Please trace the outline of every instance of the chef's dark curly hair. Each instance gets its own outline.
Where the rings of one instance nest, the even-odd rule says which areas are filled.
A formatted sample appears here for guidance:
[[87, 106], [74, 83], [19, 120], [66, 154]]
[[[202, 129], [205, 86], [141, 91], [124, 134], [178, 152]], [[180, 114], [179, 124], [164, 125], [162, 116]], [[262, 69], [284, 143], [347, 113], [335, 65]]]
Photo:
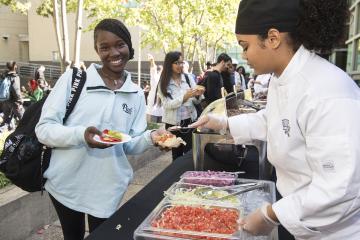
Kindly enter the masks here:
[[120, 21], [116, 19], [102, 19], [96, 26], [94, 30], [94, 46], [96, 50], [96, 40], [97, 42], [98, 31], [102, 30], [103, 31], [107, 31], [112, 33], [123, 39], [126, 44], [128, 45], [129, 51], [130, 52], [129, 59], [132, 59], [134, 56], [134, 49], [132, 48], [132, 44], [131, 37], [130, 33], [126, 26]]
[[[300, 8], [298, 25], [295, 31], [289, 33], [291, 43], [296, 51], [303, 44], [305, 48], [321, 53], [327, 53], [329, 52], [340, 43], [345, 41], [346, 25], [350, 16], [349, 15], [348, 5], [346, 0], [300, 0]], [[261, 39], [266, 39], [268, 34], [259, 35]]]

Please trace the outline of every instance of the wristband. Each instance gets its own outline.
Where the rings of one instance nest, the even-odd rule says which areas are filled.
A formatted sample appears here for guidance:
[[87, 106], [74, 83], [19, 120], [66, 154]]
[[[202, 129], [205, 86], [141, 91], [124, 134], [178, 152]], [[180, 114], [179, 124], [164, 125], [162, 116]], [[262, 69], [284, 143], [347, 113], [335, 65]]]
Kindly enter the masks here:
[[261, 209], [260, 209], [263, 216], [264, 216], [265, 220], [272, 224], [276, 226], [279, 226], [280, 224], [280, 223], [275, 221], [268, 216], [267, 211], [267, 206], [270, 205], [266, 203], [262, 205]]

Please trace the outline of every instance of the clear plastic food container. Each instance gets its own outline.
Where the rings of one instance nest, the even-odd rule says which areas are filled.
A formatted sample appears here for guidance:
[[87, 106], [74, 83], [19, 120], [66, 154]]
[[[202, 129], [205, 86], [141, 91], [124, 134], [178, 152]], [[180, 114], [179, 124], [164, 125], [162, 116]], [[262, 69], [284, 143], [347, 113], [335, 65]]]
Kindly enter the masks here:
[[[200, 228], [196, 223], [209, 223], [206, 219], [197, 219], [195, 214], [191, 215], [191, 209], [195, 212], [199, 211], [199, 216], [203, 216], [207, 209], [220, 209], [219, 215], [226, 216], [227, 213], [232, 214], [237, 213], [239, 219], [251, 213], [262, 206], [263, 202], [275, 203], [275, 185], [272, 181], [267, 181], [248, 179], [238, 179], [234, 182], [234, 186], [230, 186], [225, 191], [233, 192], [237, 185], [248, 183], [260, 183], [261, 187], [251, 191], [244, 193], [236, 197], [239, 201], [239, 205], [226, 202], [210, 202], [207, 200], [187, 201], [175, 195], [179, 192], [190, 192], [199, 187], [209, 187], [204, 185], [189, 184], [182, 182], [178, 182], [172, 185], [165, 193], [165, 197], [136, 230], [134, 233], [134, 240], [143, 240], [162, 239], [166, 240], [185, 239], [202, 239], [221, 240], [225, 239], [232, 240], [238, 239], [243, 240], [274, 240], [278, 239], [277, 234], [277, 228], [268, 236], [253, 236], [239, 229], [238, 225], [235, 230], [230, 227], [230, 232], [221, 232], [221, 229], [211, 228], [216, 230], [214, 232], [210, 232], [205, 229]], [[170, 215], [177, 221], [188, 223], [190, 226], [183, 226], [177, 222], [172, 222]], [[180, 219], [182, 215], [191, 216], [184, 219]], [[235, 217], [226, 217], [224, 221], [229, 218], [231, 222]], [[184, 210], [187, 206], [190, 209]], [[194, 222], [188, 222], [194, 219]]]
[[188, 171], [183, 174], [182, 174], [180, 178], [180, 182], [190, 183], [193, 184], [209, 185], [216, 186], [229, 186], [234, 184], [236, 179], [238, 178], [237, 173], [230, 172], [212, 171]]
[[204, 203], [209, 204], [214, 204], [230, 206], [234, 206], [240, 208], [243, 194], [236, 196], [232, 196], [226, 197], [230, 194], [234, 192], [238, 189], [232, 186], [220, 187], [214, 187], [205, 185], [193, 184], [181, 182], [176, 182], [166, 191], [164, 193], [165, 196], [170, 203], [175, 204], [191, 205]]
[[212, 205], [195, 205], [191, 206], [187, 205], [174, 205], [163, 200], [145, 220], [134, 233], [135, 240], [146, 239], [207, 239], [212, 240], [223, 239], [227, 239], [231, 240], [240, 239], [242, 231], [238, 228], [238, 222], [241, 217], [241, 213], [239, 209], [235, 208]]

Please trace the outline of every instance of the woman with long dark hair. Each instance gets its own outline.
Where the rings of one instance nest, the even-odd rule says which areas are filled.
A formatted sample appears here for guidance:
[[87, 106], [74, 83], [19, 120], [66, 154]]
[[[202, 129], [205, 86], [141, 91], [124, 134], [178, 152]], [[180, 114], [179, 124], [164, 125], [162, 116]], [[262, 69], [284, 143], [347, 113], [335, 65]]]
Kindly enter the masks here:
[[[172, 126], [187, 126], [197, 119], [197, 112], [194, 103], [200, 103], [200, 96], [204, 93], [205, 89], [196, 87], [195, 80], [189, 75], [183, 74], [183, 67], [184, 61], [180, 52], [174, 51], [166, 54], [164, 62], [163, 70], [160, 77], [158, 95], [164, 110], [162, 120], [165, 124], [166, 129]], [[182, 131], [181, 130], [173, 133], [177, 136], [182, 138], [186, 142], [186, 146], [181, 145], [177, 148], [172, 148], [172, 154], [173, 160], [190, 150], [192, 145], [192, 134], [190, 130]]]
[[236, 84], [240, 85], [242, 90], [246, 90], [247, 88], [248, 78], [246, 76], [246, 71], [244, 67], [243, 66], [239, 66], [238, 68], [237, 66], [236, 73], [237, 71], [240, 77], [239, 81], [240, 82]]

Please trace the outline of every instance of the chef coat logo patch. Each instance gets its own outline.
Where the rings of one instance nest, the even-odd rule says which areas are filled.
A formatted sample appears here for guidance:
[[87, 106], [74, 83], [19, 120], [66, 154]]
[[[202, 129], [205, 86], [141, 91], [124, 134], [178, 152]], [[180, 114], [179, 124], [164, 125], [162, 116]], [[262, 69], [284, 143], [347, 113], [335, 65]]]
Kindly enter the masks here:
[[290, 136], [290, 124], [288, 119], [283, 119], [282, 122], [283, 129], [286, 136], [287, 135], [289, 138]]
[[131, 115], [133, 109], [128, 107], [129, 106], [125, 103], [123, 104], [122, 105], [123, 111], [128, 114]]
[[330, 173], [334, 173], [335, 171], [335, 163], [331, 160], [321, 160], [322, 167], [324, 171], [325, 172]]

